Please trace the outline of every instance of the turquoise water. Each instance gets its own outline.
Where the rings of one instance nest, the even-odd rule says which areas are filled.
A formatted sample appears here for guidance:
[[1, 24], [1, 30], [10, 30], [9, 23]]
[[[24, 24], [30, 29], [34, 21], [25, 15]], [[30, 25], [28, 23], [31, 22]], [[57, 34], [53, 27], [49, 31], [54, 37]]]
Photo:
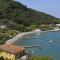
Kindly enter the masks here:
[[49, 56], [53, 58], [55, 60], [60, 60], [60, 43], [56, 43], [52, 42], [54, 43], [49, 43], [49, 40], [52, 40], [60, 42], [60, 32], [36, 32], [38, 33], [34, 33], [24, 36], [25, 37], [18, 39], [19, 40], [15, 41], [15, 44], [20, 45], [28, 46], [35, 45], [40, 45], [42, 49], [36, 48], [31, 48], [27, 49], [30, 51], [28, 52], [33, 52], [33, 55], [38, 55], [45, 56]]

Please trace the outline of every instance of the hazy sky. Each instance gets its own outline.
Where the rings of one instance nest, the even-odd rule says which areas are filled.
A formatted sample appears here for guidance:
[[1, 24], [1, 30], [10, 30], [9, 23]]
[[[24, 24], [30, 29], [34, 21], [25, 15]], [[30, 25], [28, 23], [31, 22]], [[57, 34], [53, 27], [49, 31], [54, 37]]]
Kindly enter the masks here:
[[38, 11], [44, 12], [49, 14], [60, 18], [60, 0], [15, 0], [18, 1], [30, 8], [34, 9]]

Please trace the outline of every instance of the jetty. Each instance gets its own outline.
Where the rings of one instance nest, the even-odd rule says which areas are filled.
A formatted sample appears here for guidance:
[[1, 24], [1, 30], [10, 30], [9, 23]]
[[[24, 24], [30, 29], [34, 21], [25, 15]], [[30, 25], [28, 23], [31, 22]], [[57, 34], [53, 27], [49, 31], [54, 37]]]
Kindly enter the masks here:
[[41, 49], [40, 45], [32, 45], [30, 46], [23, 46], [21, 47], [28, 48], [40, 48]]

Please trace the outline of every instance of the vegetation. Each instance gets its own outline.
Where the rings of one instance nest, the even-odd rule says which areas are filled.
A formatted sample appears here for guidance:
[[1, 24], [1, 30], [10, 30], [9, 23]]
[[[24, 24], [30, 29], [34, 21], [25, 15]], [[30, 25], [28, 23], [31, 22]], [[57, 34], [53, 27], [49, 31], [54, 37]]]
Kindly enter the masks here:
[[16, 35], [16, 33], [17, 35], [16, 30], [12, 30], [0, 29], [0, 44], [6, 43], [4, 42], [9, 39], [10, 39]]
[[[28, 8], [24, 5], [16, 1], [12, 0], [0, 0], [0, 26], [3, 25], [7, 26], [6, 27], [5, 29], [1, 29], [1, 26], [0, 29], [0, 44], [3, 40], [3, 42], [10, 38], [12, 35], [12, 37], [16, 35], [16, 31], [24, 32], [33, 30], [34, 29], [39, 28], [43, 30], [52, 29], [53, 29], [53, 27], [45, 26], [44, 27], [40, 25], [42, 24], [46, 25], [47, 23], [47, 25], [52, 24], [60, 23], [60, 19], [57, 18], [48, 14], [34, 10], [30, 8]], [[9, 32], [13, 31], [12, 32], [12, 33]]]
[[39, 25], [39, 28], [43, 31], [49, 30], [53, 30], [54, 28], [54, 26], [46, 25], [47, 24], [43, 24]]
[[10, 29], [11, 25], [12, 27], [16, 28], [16, 25], [19, 24], [19, 25], [22, 24], [25, 26], [30, 26], [31, 24], [35, 24], [33, 25], [38, 24], [38, 25], [41, 24], [50, 24], [55, 23], [53, 24], [58, 23], [59, 23], [58, 20], [60, 19], [57, 18], [42, 12], [37, 11], [30, 8], [28, 8], [22, 4], [16, 1], [12, 0], [0, 0], [0, 24], [7, 24]]
[[41, 57], [39, 56], [36, 56], [32, 57], [32, 60], [54, 60], [51, 58], [46, 56], [42, 57], [44, 56]]

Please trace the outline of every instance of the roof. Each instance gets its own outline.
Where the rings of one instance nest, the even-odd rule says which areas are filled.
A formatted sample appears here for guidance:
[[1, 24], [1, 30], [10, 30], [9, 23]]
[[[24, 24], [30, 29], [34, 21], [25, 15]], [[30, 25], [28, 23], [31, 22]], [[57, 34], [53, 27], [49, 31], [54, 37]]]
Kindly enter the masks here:
[[0, 45], [0, 50], [2, 50], [10, 53], [15, 54], [22, 52], [26, 49], [25, 48], [13, 45], [9, 44], [2, 44], [4, 45]]

